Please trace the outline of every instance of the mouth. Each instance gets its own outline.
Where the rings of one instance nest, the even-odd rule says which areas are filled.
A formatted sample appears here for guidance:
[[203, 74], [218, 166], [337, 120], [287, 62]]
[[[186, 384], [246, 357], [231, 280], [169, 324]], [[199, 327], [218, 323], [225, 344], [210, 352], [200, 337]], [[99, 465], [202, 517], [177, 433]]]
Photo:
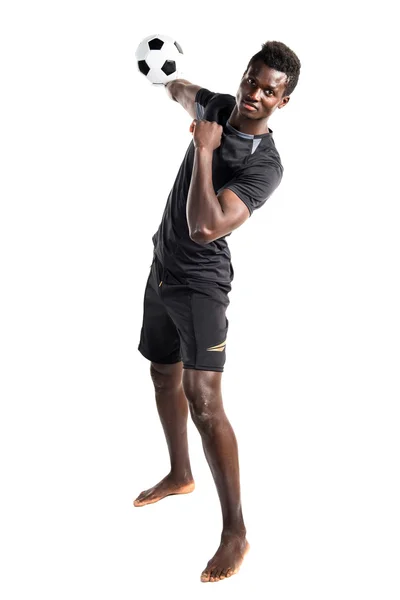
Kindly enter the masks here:
[[241, 103], [243, 107], [247, 110], [251, 111], [255, 111], [258, 110], [256, 106], [253, 104], [243, 101]]

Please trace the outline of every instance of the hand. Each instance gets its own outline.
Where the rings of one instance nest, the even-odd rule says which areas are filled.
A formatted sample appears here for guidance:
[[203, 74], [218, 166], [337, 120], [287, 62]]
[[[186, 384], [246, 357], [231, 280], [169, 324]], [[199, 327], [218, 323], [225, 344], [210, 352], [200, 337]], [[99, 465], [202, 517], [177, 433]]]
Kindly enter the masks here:
[[212, 121], [200, 120], [194, 119], [191, 124], [189, 130], [193, 135], [193, 140], [195, 148], [206, 148], [213, 151], [220, 146], [223, 129], [223, 127], [216, 122]]

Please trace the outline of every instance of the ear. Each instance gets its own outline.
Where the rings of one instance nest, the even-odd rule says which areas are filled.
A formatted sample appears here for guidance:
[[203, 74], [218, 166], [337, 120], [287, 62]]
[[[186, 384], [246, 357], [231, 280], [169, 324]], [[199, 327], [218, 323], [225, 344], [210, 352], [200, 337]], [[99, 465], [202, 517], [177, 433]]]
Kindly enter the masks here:
[[284, 107], [289, 101], [290, 100], [290, 96], [286, 96], [284, 97], [283, 97], [279, 105], [278, 106], [279, 109]]

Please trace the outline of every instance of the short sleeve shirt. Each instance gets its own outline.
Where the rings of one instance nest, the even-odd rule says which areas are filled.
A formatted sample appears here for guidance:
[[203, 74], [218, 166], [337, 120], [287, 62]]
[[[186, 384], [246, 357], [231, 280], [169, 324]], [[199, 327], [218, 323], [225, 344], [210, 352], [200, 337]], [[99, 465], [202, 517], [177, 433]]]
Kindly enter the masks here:
[[[235, 97], [228, 94], [214, 93], [203, 87], [196, 94], [195, 103], [197, 118], [219, 123], [223, 128], [220, 146], [214, 150], [212, 164], [212, 179], [214, 191], [217, 196], [223, 189], [230, 189], [241, 199], [248, 208], [250, 216], [264, 204], [281, 182], [283, 171], [283, 167], [273, 139], [273, 132], [270, 128], [268, 133], [256, 135], [245, 134], [232, 127], [228, 121], [236, 102]], [[186, 215], [186, 207], [193, 166], [195, 148], [192, 140], [189, 145], [168, 198], [159, 228], [153, 236], [154, 251], [158, 258], [167, 269], [187, 279], [202, 280], [218, 283], [230, 283], [233, 278], [230, 250], [226, 239], [231, 233], [206, 244], [200, 244], [190, 239]]]

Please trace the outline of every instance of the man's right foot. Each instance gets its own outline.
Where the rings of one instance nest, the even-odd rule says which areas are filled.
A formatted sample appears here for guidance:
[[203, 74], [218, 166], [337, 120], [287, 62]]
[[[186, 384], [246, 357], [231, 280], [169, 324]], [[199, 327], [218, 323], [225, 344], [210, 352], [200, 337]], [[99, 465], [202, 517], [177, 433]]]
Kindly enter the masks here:
[[138, 497], [134, 500], [133, 504], [138, 507], [154, 503], [169, 495], [182, 494], [186, 494], [192, 492], [195, 487], [194, 479], [189, 479], [183, 480], [178, 483], [176, 479], [172, 478], [170, 474], [153, 487], [140, 493]]

